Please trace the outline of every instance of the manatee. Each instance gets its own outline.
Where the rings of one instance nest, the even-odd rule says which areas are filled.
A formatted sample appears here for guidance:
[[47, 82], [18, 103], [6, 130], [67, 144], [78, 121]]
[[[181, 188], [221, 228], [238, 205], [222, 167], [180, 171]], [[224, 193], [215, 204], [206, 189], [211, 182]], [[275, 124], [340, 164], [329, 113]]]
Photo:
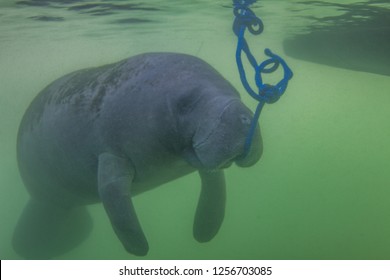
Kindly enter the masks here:
[[20, 173], [30, 197], [16, 225], [13, 240], [13, 247], [20, 256], [31, 259], [52, 259], [74, 248], [87, 238], [92, 229], [92, 221], [85, 206], [102, 202], [115, 233], [125, 249], [132, 254], [142, 257], [148, 253], [149, 246], [132, 202], [132, 197], [195, 171], [200, 174], [201, 188], [193, 226], [193, 237], [200, 242], [210, 241], [218, 232], [224, 217], [226, 194], [224, 169], [235, 163], [241, 167], [253, 166], [260, 158], [262, 153], [262, 141], [258, 125], [249, 152], [244, 154], [244, 146], [253, 114], [242, 102], [238, 92], [210, 65], [198, 58], [189, 55], [173, 53], [145, 53], [105, 66], [76, 71], [57, 79], [40, 92], [27, 108], [19, 127], [17, 143], [17, 157]]

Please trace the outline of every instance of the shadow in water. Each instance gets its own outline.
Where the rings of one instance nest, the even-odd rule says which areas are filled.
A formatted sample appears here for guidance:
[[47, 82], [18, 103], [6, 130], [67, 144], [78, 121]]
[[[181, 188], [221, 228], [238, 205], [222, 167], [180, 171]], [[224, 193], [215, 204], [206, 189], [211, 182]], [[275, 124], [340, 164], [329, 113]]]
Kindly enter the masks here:
[[390, 9], [388, 0], [369, 0], [371, 1], [348, 4], [342, 4], [319, 1], [298, 2], [303, 5], [316, 5], [322, 7], [329, 7], [334, 8], [344, 13], [342, 15], [317, 18], [318, 17], [306, 17], [313, 21], [313, 22], [307, 34], [299, 34], [289, 38], [284, 41], [284, 48], [287, 55], [300, 59], [322, 64], [359, 71], [361, 71], [390, 76]]

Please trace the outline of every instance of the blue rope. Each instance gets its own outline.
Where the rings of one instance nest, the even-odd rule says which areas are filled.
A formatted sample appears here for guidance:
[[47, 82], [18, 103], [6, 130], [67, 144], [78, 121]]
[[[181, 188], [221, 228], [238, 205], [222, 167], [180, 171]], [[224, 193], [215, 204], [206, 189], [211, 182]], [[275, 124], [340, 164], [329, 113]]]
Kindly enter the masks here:
[[[233, 30], [238, 38], [236, 53], [236, 61], [240, 76], [241, 81], [244, 87], [251, 97], [255, 99], [258, 103], [251, 125], [248, 135], [245, 142], [243, 158], [246, 157], [249, 152], [252, 141], [260, 115], [260, 114], [265, 103], [271, 104], [277, 101], [285, 91], [288, 85], [288, 81], [292, 78], [293, 74], [291, 70], [283, 59], [277, 55], [273, 53], [267, 48], [264, 52], [269, 58], [261, 63], [259, 65], [250, 51], [247, 43], [244, 37], [245, 31], [247, 28], [252, 34], [257, 35], [263, 32], [264, 26], [260, 18], [259, 19], [249, 7], [249, 6], [258, 0], [233, 0], [233, 3], [235, 19], [233, 25]], [[252, 89], [247, 80], [241, 57], [243, 51], [246, 55], [247, 59], [255, 70], [255, 82], [258, 89], [257, 92]], [[263, 83], [262, 74], [267, 73], [271, 73], [277, 70], [280, 65], [282, 66], [284, 73], [284, 77], [276, 85], [272, 85]]]

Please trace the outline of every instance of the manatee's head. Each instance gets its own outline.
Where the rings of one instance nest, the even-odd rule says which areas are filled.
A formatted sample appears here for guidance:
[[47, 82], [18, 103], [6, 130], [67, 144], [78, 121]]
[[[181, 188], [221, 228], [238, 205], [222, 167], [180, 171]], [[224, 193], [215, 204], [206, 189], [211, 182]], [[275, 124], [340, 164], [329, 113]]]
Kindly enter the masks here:
[[199, 169], [212, 170], [222, 169], [228, 167], [234, 162], [241, 167], [248, 167], [253, 165], [260, 159], [262, 152], [262, 142], [259, 125], [256, 128], [251, 143], [249, 151], [245, 154], [245, 143], [249, 133], [253, 116], [252, 112], [236, 97], [225, 102], [220, 102], [214, 106], [206, 106], [204, 114], [199, 116], [202, 119], [198, 122], [198, 126], [193, 135], [192, 140], [192, 148], [186, 157], [190, 164]]

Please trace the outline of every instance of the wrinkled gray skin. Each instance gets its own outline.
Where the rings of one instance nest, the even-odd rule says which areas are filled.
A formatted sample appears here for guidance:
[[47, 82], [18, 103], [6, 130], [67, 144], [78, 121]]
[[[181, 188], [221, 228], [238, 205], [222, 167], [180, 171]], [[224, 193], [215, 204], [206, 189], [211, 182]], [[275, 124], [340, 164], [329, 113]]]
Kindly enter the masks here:
[[262, 143], [259, 127], [256, 131], [251, 149], [247, 157], [241, 158], [252, 115], [250, 111], [240, 100], [239, 94], [220, 74], [204, 61], [190, 55], [167, 53], [152, 53], [139, 55], [113, 64], [73, 72], [55, 81], [43, 90], [33, 101], [25, 113], [19, 129], [17, 151], [20, 172], [31, 197], [21, 216], [14, 233], [13, 244], [17, 253], [26, 258], [54, 258], [76, 246], [89, 235], [92, 225], [91, 220], [85, 208], [87, 204], [102, 202], [115, 232], [127, 251], [138, 256], [147, 255], [148, 245], [132, 203], [133, 196], [195, 171], [199, 172], [201, 179], [201, 191], [195, 217], [193, 233], [196, 240], [203, 242], [211, 240], [220, 228], [224, 216], [225, 200], [225, 183], [223, 170], [233, 162], [242, 167], [251, 166], [259, 160], [262, 152]]

